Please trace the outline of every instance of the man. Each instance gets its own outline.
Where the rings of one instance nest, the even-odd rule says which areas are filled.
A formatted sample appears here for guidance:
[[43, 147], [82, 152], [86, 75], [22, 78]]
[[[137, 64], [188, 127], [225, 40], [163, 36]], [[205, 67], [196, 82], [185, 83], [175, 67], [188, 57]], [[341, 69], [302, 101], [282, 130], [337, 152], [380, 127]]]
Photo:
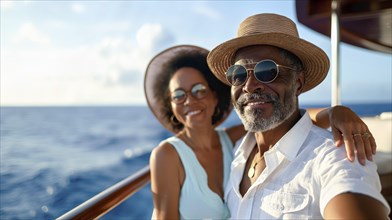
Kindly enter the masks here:
[[[208, 56], [208, 64], [215, 75], [223, 82], [230, 85], [233, 104], [248, 133], [236, 152], [236, 157], [232, 164], [231, 176], [225, 193], [225, 197], [233, 219], [306, 219], [311, 218], [386, 219], [390, 209], [387, 203], [380, 193], [381, 187], [375, 164], [369, 161], [366, 166], [362, 166], [357, 162], [351, 163], [346, 159], [344, 148], [335, 147], [331, 133], [313, 125], [308, 114], [304, 111], [299, 109], [298, 96], [320, 84], [327, 75], [329, 67], [328, 57], [321, 49], [309, 42], [299, 38], [295, 23], [286, 17], [274, 14], [258, 14], [245, 19], [240, 25], [237, 38], [225, 42], [213, 49]], [[368, 138], [368, 131], [360, 131], [349, 138]]]

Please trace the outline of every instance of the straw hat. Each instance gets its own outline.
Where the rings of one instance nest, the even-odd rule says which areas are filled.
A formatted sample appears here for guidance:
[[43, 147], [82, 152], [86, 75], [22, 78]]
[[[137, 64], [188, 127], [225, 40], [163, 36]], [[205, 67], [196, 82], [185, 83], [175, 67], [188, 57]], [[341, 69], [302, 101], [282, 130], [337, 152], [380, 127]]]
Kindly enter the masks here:
[[[198, 70], [202, 72], [208, 83], [210, 88], [219, 91], [215, 91], [218, 95], [219, 101], [218, 105], [220, 105], [222, 110], [221, 114], [218, 118], [218, 120], [214, 125], [215, 127], [222, 123], [229, 115], [232, 109], [232, 106], [230, 98], [230, 87], [218, 80], [210, 71], [206, 62], [206, 59], [209, 51], [203, 48], [191, 45], [179, 45], [166, 49], [155, 56], [148, 65], [145, 73], [144, 86], [145, 96], [149, 107], [155, 116], [165, 128], [174, 133], [181, 131], [173, 126], [167, 112], [172, 110], [167, 108], [169, 100], [165, 99], [165, 91], [158, 91], [160, 87], [158, 85], [168, 85], [169, 78], [171, 78], [172, 71], [168, 69], [168, 65], [181, 59], [191, 59], [191, 63], [198, 63], [205, 64], [205, 71]], [[199, 60], [194, 60], [197, 56]], [[223, 95], [226, 98], [222, 98]]]
[[322, 82], [325, 78], [329, 69], [329, 59], [323, 50], [311, 43], [300, 38], [296, 26], [294, 22], [288, 18], [277, 14], [258, 14], [247, 18], [240, 24], [236, 38], [229, 40], [215, 47], [209, 54], [207, 60], [209, 66], [213, 73], [223, 82], [230, 85], [226, 80], [225, 73], [230, 66], [234, 63], [235, 52], [241, 48], [253, 45], [269, 45], [278, 47], [289, 51], [297, 56], [301, 60], [304, 67], [305, 81], [303, 92], [310, 90]]

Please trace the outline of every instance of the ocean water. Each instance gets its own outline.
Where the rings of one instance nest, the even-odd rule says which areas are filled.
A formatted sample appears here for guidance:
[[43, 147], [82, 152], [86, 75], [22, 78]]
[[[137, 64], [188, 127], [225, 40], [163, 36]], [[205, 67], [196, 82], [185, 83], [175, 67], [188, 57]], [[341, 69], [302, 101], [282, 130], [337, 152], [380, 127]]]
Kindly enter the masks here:
[[[151, 149], [164, 139], [171, 136], [157, 121], [146, 106], [117, 106], [115, 107], [1, 107], [0, 175], [0, 219], [53, 219], [58, 217], [114, 184], [134, 173], [139, 169], [147, 165]], [[100, 219], [150, 219], [153, 204], [149, 183], [141, 190]], [[361, 116], [377, 115], [385, 111], [392, 111], [392, 103], [383, 103], [379, 104], [363, 104], [347, 105]], [[234, 112], [222, 126], [228, 126], [239, 123], [237, 116]], [[321, 107], [318, 105], [302, 107]]]

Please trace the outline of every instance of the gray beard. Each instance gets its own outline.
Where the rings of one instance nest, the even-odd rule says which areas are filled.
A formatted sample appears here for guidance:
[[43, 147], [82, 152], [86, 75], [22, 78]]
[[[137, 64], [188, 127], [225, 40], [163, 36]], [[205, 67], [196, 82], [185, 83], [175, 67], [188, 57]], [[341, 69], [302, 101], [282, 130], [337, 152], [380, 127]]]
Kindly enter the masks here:
[[[277, 96], [260, 92], [256, 92], [249, 95], [243, 94], [241, 95], [235, 104], [235, 109], [241, 120], [246, 130], [252, 132], [262, 132], [270, 130], [275, 128], [280, 125], [290, 117], [294, 112], [296, 108], [296, 97], [297, 96], [293, 95], [286, 100], [285, 99], [285, 103], [280, 102], [279, 98]], [[245, 110], [243, 104], [244, 102], [253, 99], [262, 99], [268, 101], [272, 101], [273, 107], [273, 112], [271, 117], [267, 118], [263, 117], [265, 114], [263, 109], [249, 109]], [[294, 92], [291, 94], [295, 94]]]

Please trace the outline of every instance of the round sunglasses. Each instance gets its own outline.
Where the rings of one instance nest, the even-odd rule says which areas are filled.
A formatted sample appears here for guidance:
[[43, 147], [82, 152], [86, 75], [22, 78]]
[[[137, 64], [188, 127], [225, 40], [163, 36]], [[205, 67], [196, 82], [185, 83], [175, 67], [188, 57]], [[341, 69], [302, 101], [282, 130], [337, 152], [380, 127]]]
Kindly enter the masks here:
[[182, 89], [177, 89], [170, 94], [171, 101], [176, 104], [180, 104], [184, 103], [187, 98], [187, 94], [189, 93], [195, 98], [199, 100], [204, 98], [207, 96], [208, 92], [208, 88], [204, 85], [200, 83], [198, 83], [193, 86], [192, 85], [191, 91], [186, 91]]
[[[266, 59], [268, 60], [263, 60], [256, 63], [253, 70], [254, 77], [259, 81], [263, 83], [270, 83], [274, 81], [278, 76], [279, 72], [279, 68], [282, 67], [287, 68], [292, 70], [296, 70], [296, 69], [278, 64], [272, 60]], [[226, 73], [226, 78], [229, 83], [233, 86], [240, 86], [244, 84], [247, 80], [249, 76], [248, 75], [248, 71], [253, 69], [246, 69], [244, 66], [240, 65], [233, 65], [228, 68], [228, 69]], [[251, 64], [255, 64], [253, 63], [248, 63]]]

